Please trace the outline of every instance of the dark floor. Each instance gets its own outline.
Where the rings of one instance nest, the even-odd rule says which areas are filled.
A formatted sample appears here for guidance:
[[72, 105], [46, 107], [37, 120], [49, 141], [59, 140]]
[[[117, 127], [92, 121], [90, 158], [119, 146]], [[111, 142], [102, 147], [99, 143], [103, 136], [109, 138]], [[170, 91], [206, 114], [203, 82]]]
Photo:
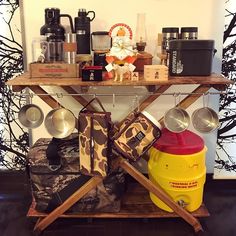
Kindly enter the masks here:
[[[148, 236], [178, 236], [195, 235], [193, 228], [180, 218], [162, 219], [80, 219], [59, 219], [43, 231], [42, 236], [60, 236], [64, 235], [69, 236], [88, 236], [92, 235], [99, 236], [107, 235], [114, 236], [137, 236], [141, 235]], [[32, 230], [35, 223], [35, 219], [25, 217], [31, 202], [31, 197], [30, 190], [27, 178], [24, 173], [6, 172], [0, 172], [0, 236], [28, 236], [33, 235]], [[204, 202], [212, 216], [205, 218], [199, 218], [204, 230], [203, 235], [222, 236], [236, 236], [236, 180], [212, 180], [212, 176], [207, 176], [207, 181], [205, 185]]]

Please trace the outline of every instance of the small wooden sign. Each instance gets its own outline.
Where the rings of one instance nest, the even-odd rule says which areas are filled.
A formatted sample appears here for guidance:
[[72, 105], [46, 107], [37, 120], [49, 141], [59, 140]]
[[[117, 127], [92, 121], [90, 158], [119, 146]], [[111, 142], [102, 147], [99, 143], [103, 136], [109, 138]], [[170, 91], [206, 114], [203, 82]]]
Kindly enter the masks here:
[[168, 80], [168, 67], [164, 65], [144, 65], [144, 80], [149, 81]]

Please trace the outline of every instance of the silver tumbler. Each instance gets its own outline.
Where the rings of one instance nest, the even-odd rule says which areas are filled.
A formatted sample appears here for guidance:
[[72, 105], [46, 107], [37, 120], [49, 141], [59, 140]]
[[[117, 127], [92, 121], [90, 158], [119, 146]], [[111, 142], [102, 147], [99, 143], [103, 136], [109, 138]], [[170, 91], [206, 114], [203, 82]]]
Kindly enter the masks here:
[[77, 50], [76, 35], [77, 34], [72, 33], [69, 33], [65, 34], [64, 51], [64, 61], [69, 64], [73, 64], [76, 63], [75, 59]]

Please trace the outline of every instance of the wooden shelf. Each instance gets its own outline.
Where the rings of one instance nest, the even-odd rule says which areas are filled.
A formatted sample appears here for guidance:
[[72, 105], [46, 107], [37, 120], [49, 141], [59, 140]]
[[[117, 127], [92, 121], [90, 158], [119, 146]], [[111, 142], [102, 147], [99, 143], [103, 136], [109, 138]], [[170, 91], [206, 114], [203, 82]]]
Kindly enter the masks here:
[[10, 86], [23, 86], [23, 87], [40, 85], [38, 86], [151, 86], [155, 85], [159, 86], [165, 85], [196, 84], [200, 84], [212, 86], [213, 85], [225, 85], [232, 84], [232, 81], [225, 78], [221, 75], [213, 74], [210, 76], [197, 76], [175, 77], [171, 77], [167, 80], [149, 81], [145, 81], [141, 75], [140, 81], [135, 81], [125, 80], [122, 82], [115, 82], [112, 80], [103, 81], [99, 82], [85, 82], [78, 78], [30, 78], [29, 73], [25, 73], [13, 79], [8, 81], [6, 84]]
[[[116, 213], [106, 213], [102, 212], [92, 213], [83, 213], [63, 214], [59, 217], [68, 218], [167, 218], [180, 217], [175, 213], [170, 213], [162, 210], [157, 207], [150, 199], [148, 191], [138, 183], [133, 183], [128, 185], [127, 192], [123, 198], [121, 202], [121, 208], [120, 212]], [[200, 208], [191, 213], [195, 217], [206, 217], [210, 216], [208, 210], [203, 203]], [[33, 202], [28, 212], [27, 217], [45, 217], [48, 215], [45, 213], [39, 212], [35, 210], [35, 202]]]

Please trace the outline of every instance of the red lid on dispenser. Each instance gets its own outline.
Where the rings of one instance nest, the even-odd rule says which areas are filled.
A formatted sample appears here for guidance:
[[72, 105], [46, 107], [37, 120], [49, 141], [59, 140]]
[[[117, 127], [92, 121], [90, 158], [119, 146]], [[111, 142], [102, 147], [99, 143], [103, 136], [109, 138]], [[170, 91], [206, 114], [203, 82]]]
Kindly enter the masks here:
[[162, 152], [165, 152], [171, 154], [184, 155], [189, 154], [193, 154], [201, 151], [204, 147], [204, 142], [202, 138], [196, 134], [188, 130], [186, 130], [180, 133], [176, 133], [172, 132], [165, 128], [161, 130], [163, 131], [161, 136], [153, 146], [157, 149]]

